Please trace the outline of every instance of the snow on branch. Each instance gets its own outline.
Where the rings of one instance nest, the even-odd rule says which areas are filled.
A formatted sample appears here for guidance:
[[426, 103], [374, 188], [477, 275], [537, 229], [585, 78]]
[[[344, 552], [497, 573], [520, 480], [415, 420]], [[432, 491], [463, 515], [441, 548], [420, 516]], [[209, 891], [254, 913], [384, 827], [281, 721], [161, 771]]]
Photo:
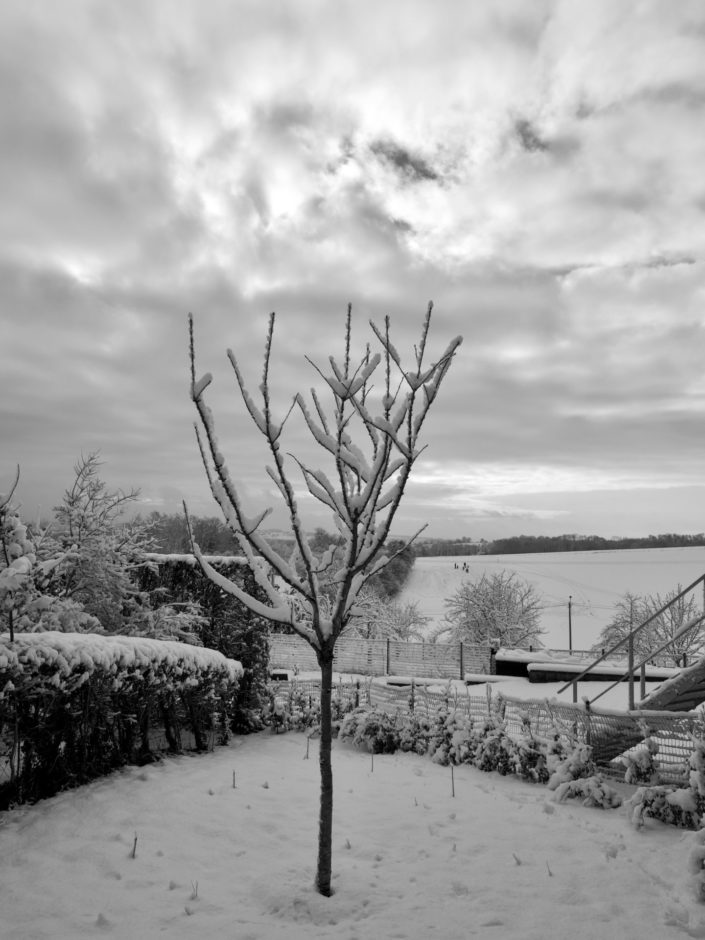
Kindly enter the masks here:
[[[422, 450], [417, 444], [419, 432], [462, 339], [453, 339], [437, 362], [424, 366], [432, 309], [429, 303], [411, 369], [404, 368], [401, 355], [390, 339], [390, 319], [386, 316], [384, 331], [371, 322], [373, 333], [382, 346], [382, 353], [370, 354], [369, 344], [356, 367], [351, 363], [351, 309], [348, 305], [344, 336], [344, 359], [329, 358], [326, 373], [307, 357], [332, 396], [332, 404], [325, 408], [315, 389], [311, 389], [312, 411], [298, 391], [283, 421], [273, 419], [270, 396], [270, 368], [276, 315], [270, 315], [264, 353], [264, 365], [260, 384], [261, 406], [254, 402], [234, 353], [227, 351], [245, 409], [268, 444], [274, 462], [265, 468], [287, 507], [294, 547], [291, 560], [285, 561], [271, 545], [261, 528], [271, 509], [252, 515], [246, 513], [217, 444], [213, 417], [203, 398], [212, 378], [209, 373], [196, 382], [192, 318], [190, 322], [191, 392], [204, 434], [197, 436], [210, 487], [270, 604], [254, 599], [212, 568], [194, 543], [193, 550], [205, 573], [224, 590], [232, 594], [252, 610], [274, 622], [290, 625], [320, 651], [329, 649], [346, 624], [358, 593], [373, 575], [384, 568], [399, 552], [387, 558], [384, 547], [414, 464]], [[335, 480], [291, 454], [309, 494], [330, 511], [341, 539], [335, 548], [316, 559], [305, 534], [292, 485], [278, 441], [293, 407], [298, 406], [310, 435], [336, 467]], [[374, 416], [369, 408], [370, 380], [384, 359], [383, 414]], [[275, 586], [264, 572], [265, 563], [277, 574], [292, 593]], [[353, 440], [353, 428], [362, 425], [367, 451]], [[399, 370], [399, 381], [392, 379], [392, 366]]]

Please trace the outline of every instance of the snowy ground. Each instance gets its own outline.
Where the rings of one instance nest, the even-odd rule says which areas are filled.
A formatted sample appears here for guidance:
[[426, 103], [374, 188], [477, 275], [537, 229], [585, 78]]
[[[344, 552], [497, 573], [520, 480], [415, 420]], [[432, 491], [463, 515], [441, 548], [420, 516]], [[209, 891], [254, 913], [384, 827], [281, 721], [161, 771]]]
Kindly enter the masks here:
[[554, 802], [548, 789], [464, 766], [455, 769], [455, 799], [451, 794], [451, 770], [410, 754], [371, 757], [344, 744], [335, 743], [334, 897], [324, 900], [312, 888], [315, 855], [318, 771], [315, 741], [307, 761], [305, 735], [265, 733], [237, 739], [209, 756], [172, 758], [149, 768], [133, 768], [33, 806], [0, 814], [0, 934], [4, 940], [73, 940], [80, 937], [281, 940], [365, 940], [494, 937], [504, 940], [543, 940], [548, 936], [578, 940], [597, 937], [646, 940], [683, 936], [705, 937], [705, 908], [694, 901], [686, 865], [693, 835], [654, 822], [640, 832], [631, 827], [624, 809], [607, 811]]
[[[541, 625], [547, 631], [542, 639], [545, 647], [563, 649], [568, 648], [568, 597], [572, 596], [572, 629], [573, 649], [588, 649], [597, 641], [601, 630], [613, 617], [615, 603], [627, 592], [642, 595], [668, 592], [691, 583], [705, 572], [705, 549], [701, 547], [619, 550], [479, 556], [421, 557], [416, 559], [411, 575], [399, 598], [401, 603], [416, 602], [421, 612], [439, 624], [445, 612], [444, 599], [454, 593], [465, 579], [475, 580], [484, 573], [491, 575], [503, 570], [512, 571], [535, 587], [545, 605], [541, 617]], [[469, 567], [468, 574], [461, 569], [464, 562]], [[696, 591], [698, 603], [703, 595]]]

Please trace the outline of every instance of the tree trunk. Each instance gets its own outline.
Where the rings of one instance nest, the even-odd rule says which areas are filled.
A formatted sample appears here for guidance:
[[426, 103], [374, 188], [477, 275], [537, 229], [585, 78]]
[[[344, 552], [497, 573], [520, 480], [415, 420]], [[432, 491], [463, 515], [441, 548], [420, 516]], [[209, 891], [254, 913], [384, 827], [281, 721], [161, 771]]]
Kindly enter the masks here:
[[332, 734], [332, 707], [333, 647], [320, 651], [318, 658], [321, 670], [321, 691], [320, 695], [321, 715], [319, 761], [321, 783], [320, 794], [319, 833], [317, 870], [315, 884], [319, 893], [329, 898], [331, 893], [333, 794], [333, 780], [331, 756]]

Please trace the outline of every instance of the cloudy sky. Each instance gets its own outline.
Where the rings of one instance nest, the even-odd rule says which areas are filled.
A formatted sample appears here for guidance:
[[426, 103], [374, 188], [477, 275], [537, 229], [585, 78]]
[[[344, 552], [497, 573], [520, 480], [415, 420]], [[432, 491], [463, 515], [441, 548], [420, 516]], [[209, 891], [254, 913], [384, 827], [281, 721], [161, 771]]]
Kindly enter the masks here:
[[[432, 416], [398, 530], [429, 522], [429, 534], [476, 536], [573, 532], [611, 535], [705, 531], [705, 11], [700, 1], [518, 0], [490, 2], [262, 0], [64, 0], [2, 0], [0, 7], [0, 490], [21, 464], [20, 495], [26, 511], [47, 513], [69, 483], [77, 456], [99, 449], [110, 485], [142, 488], [142, 510], [176, 511], [185, 496], [195, 514], [216, 514], [200, 467], [188, 394], [187, 313], [195, 315], [199, 370], [214, 372], [211, 400], [224, 450], [253, 507], [274, 501], [262, 474], [263, 459], [237, 401], [225, 351], [232, 346], [256, 390], [268, 313], [277, 310], [275, 397], [282, 404], [315, 379], [304, 355], [322, 362], [340, 349], [346, 303], [353, 302], [355, 342], [373, 340], [367, 321], [390, 315], [396, 346], [411, 353], [428, 300], [435, 301], [432, 346], [437, 353], [459, 332], [465, 339]], [[287, 449], [308, 454], [300, 425], [292, 421]]]

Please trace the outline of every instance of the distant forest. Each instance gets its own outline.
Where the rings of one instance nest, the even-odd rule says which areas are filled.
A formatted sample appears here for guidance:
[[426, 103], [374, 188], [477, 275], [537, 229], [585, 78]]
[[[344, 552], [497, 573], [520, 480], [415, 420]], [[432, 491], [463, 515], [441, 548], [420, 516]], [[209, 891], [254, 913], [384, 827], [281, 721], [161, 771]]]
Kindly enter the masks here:
[[524, 535], [488, 541], [484, 540], [476, 541], [466, 538], [455, 540], [426, 538], [413, 545], [416, 557], [462, 555], [488, 555], [607, 550], [647, 548], [687, 547], [705, 546], [705, 533], [690, 535], [667, 533], [643, 537], [605, 538], [598, 536], [588, 536], [569, 534], [554, 536], [532, 536]]
[[[387, 576], [390, 583], [377, 586], [393, 597], [408, 575], [411, 557], [488, 555], [651, 548], [705, 546], [705, 533], [690, 535], [667, 533], [642, 537], [606, 539], [602, 537], [567, 534], [556, 536], [532, 536], [524, 535], [490, 541], [484, 540], [474, 541], [468, 537], [457, 539], [423, 538], [414, 543], [411, 552], [407, 551], [392, 566]], [[178, 514], [166, 515], [154, 512], [148, 518], [156, 548], [163, 552], [190, 552], [190, 546], [184, 518]], [[215, 518], [193, 518], [194, 533], [202, 551], [209, 554], [239, 554], [240, 550], [235, 538], [222, 520]], [[317, 551], [337, 541], [336, 537], [319, 528], [310, 537], [311, 544]], [[293, 546], [290, 541], [271, 536], [270, 541], [277, 550], [287, 558]], [[400, 547], [392, 542], [390, 547]]]

